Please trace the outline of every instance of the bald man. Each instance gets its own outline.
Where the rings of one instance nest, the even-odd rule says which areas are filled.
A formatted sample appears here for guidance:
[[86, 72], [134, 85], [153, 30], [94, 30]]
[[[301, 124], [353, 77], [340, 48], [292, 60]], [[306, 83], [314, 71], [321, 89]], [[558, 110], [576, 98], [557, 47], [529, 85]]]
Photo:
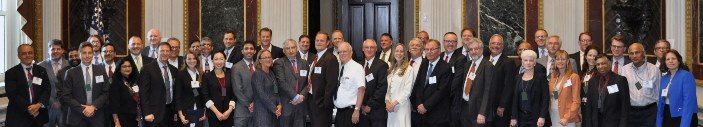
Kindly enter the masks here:
[[146, 39], [147, 43], [143, 45], [147, 45], [149, 46], [144, 47], [141, 53], [151, 58], [155, 58], [154, 59], [158, 57], [158, 45], [161, 41], [161, 35], [160, 30], [156, 29], [157, 28], [153, 28], [148, 31]]
[[538, 29], [535, 33], [534, 35], [536, 44], [537, 44], [537, 50], [538, 56], [539, 58], [543, 58], [543, 57], [547, 56], [547, 52], [548, 52], [547, 48], [547, 44], [546, 42], [548, 35], [547, 31], [543, 29]]
[[657, 66], [645, 61], [645, 51], [644, 46], [640, 43], [634, 43], [629, 46], [628, 51], [629, 57], [632, 62], [623, 66], [621, 75], [627, 78], [630, 97], [630, 110], [627, 121], [628, 126], [655, 126], [657, 107], [656, 105], [659, 98], [660, 82], [661, 75]]

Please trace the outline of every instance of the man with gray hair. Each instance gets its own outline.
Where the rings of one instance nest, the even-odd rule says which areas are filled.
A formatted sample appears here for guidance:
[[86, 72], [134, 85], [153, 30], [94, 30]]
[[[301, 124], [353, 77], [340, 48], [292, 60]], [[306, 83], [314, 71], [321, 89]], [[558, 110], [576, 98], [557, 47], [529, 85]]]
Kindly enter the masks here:
[[494, 66], [488, 59], [483, 56], [483, 44], [478, 38], [472, 38], [468, 44], [470, 62], [469, 60], [463, 65], [464, 67], [455, 74], [452, 83], [455, 88], [452, 92], [455, 99], [455, 103], [451, 110], [459, 112], [459, 116], [464, 116], [467, 118], [459, 120], [461, 126], [491, 126], [492, 116], [495, 107], [491, 107], [494, 103], [492, 95], [494, 80], [492, 79], [493, 75]]
[[364, 69], [361, 65], [353, 60], [352, 59], [353, 52], [352, 48], [350, 44], [346, 42], [342, 42], [337, 44], [338, 49], [340, 53], [338, 53], [340, 61], [339, 82], [337, 90], [333, 96], [333, 101], [334, 105], [337, 109], [334, 126], [337, 127], [355, 127], [359, 123], [359, 119], [362, 113], [360, 112], [365, 93], [365, 76], [361, 73], [357, 73], [356, 71]]
[[280, 123], [281, 127], [304, 127], [305, 123], [305, 118], [306, 112], [304, 112], [305, 107], [303, 102], [306, 101], [305, 93], [308, 92], [303, 88], [306, 88], [307, 82], [307, 70], [309, 70], [308, 62], [297, 56], [298, 50], [296, 40], [289, 39], [283, 42], [283, 51], [286, 56], [274, 61], [273, 70], [276, 75], [276, 79], [279, 84], [281, 104], [283, 105], [282, 114], [280, 118]]
[[[364, 127], [383, 127], [387, 126], [388, 113], [385, 109], [386, 104], [385, 99], [388, 87], [387, 78], [389, 66], [386, 62], [376, 57], [377, 49], [378, 49], [376, 43], [373, 39], [366, 39], [363, 43], [363, 53], [364, 59], [357, 62], [362, 64], [364, 71], [366, 88], [362, 106], [362, 113], [360, 125]], [[387, 47], [390, 49], [391, 45]], [[390, 41], [385, 43], [391, 43]]]
[[[546, 45], [548, 54], [547, 57], [541, 57], [536, 61], [540, 64], [546, 67], [548, 78], [551, 73], [556, 67], [554, 63], [555, 63], [555, 53], [560, 50], [561, 50], [561, 45], [562, 41], [560, 40], [560, 36], [556, 35], [552, 35], [547, 38]], [[574, 59], [569, 59], [572, 69], [573, 71], [577, 73], [579, 72], [576, 67], [577, 65]]]
[[[158, 56], [158, 45], [161, 41], [161, 35], [160, 30], [156, 29], [157, 28], [153, 28], [148, 31], [146, 39], [148, 43], [148, 46], [145, 47], [146, 50], [142, 50], [142, 54], [146, 55], [151, 58], [157, 58]], [[147, 64], [146, 62], [145, 64]]]

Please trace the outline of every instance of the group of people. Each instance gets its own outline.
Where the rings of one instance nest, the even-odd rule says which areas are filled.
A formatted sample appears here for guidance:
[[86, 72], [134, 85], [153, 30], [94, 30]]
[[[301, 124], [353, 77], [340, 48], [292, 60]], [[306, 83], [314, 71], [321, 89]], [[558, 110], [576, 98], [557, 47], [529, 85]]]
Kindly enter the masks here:
[[[471, 28], [464, 28], [459, 35], [453, 32], [444, 33], [443, 40], [430, 39], [427, 32], [422, 31], [407, 43], [395, 42], [390, 34], [383, 33], [378, 41], [369, 38], [362, 42], [362, 52], [355, 52], [349, 42], [345, 42], [343, 31], [319, 32], [313, 36], [301, 35], [298, 40], [286, 39], [279, 47], [272, 45], [273, 30], [263, 27], [258, 34], [259, 45], [252, 41], [236, 42], [237, 33], [224, 31], [222, 41], [224, 47], [215, 47], [213, 40], [207, 37], [186, 44], [187, 48], [181, 57], [181, 42], [173, 37], [162, 43], [159, 29], [151, 29], [147, 34], [146, 45], [139, 36], [130, 37], [128, 45], [129, 55], [123, 58], [116, 58], [114, 44], [102, 42], [99, 36], [91, 36], [76, 49], [64, 50], [62, 40], [53, 40], [48, 44], [50, 58], [38, 63], [33, 62], [36, 54], [30, 44], [21, 44], [16, 51], [21, 63], [6, 71], [6, 89], [9, 102], [6, 125], [13, 127], [63, 126], [78, 127], [122, 126], [127, 127], [147, 126], [162, 127], [184, 126], [189, 127], [331, 127], [411, 127], [518, 126], [522, 127], [563, 126], [605, 127], [618, 126], [695, 126], [697, 108], [694, 77], [677, 51], [670, 49], [670, 43], [665, 40], [657, 41], [654, 47], [655, 58], [646, 58], [645, 46], [640, 42], [626, 42], [621, 34], [610, 38], [610, 56], [605, 55], [599, 46], [593, 46], [590, 33], [580, 33], [578, 43], [580, 51], [570, 54], [560, 48], [562, 41], [558, 35], [549, 35], [542, 28], [534, 33], [536, 46], [526, 42], [520, 43], [517, 49], [518, 59], [508, 58], [503, 52], [503, 36], [496, 34], [491, 36], [486, 47]], [[363, 58], [353, 58], [354, 53], [363, 54]]]

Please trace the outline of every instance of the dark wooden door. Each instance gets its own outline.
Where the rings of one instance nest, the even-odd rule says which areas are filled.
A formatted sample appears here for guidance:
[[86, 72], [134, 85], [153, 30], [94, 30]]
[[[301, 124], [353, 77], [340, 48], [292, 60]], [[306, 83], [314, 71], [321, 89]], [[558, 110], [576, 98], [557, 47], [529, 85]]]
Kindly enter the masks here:
[[346, 41], [350, 42], [354, 50], [354, 59], [363, 59], [363, 54], [362, 50], [363, 40], [368, 39], [375, 39], [380, 50], [380, 35], [384, 33], [388, 33], [392, 35], [396, 44], [399, 39], [400, 31], [400, 24], [399, 20], [400, 18], [399, 7], [401, 4], [399, 0], [339, 0], [337, 11], [341, 14], [337, 18], [340, 30], [344, 32], [344, 37]]

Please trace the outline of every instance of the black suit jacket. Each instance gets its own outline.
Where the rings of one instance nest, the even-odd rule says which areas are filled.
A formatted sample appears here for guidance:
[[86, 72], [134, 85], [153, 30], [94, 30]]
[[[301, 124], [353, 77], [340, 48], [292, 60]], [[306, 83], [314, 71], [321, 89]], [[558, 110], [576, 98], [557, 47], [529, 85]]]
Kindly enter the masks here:
[[[333, 95], [336, 95], [337, 88], [339, 83], [338, 77], [339, 73], [339, 63], [337, 59], [333, 54], [331, 49], [327, 49], [325, 53], [318, 59], [317, 63], [313, 63], [312, 67], [309, 71], [310, 74], [308, 75], [312, 82], [310, 82], [313, 93], [312, 97], [309, 97], [309, 100], [316, 102], [314, 102], [318, 108], [333, 108]], [[315, 73], [316, 69], [320, 69], [319, 73]], [[315, 106], [314, 104], [309, 106]]]
[[134, 100], [129, 87], [131, 87], [138, 84], [134, 83], [128, 85], [130, 86], [125, 85], [125, 81], [123, 80], [118, 80], [114, 79], [111, 85], [111, 87], [109, 91], [110, 92], [109, 101], [110, 105], [108, 106], [110, 109], [110, 114], [126, 114], [137, 115], [137, 101]]
[[[181, 80], [174, 85], [175, 88], [174, 91], [175, 100], [178, 100], [176, 104], [176, 110], [180, 110], [186, 112], [184, 111], [192, 110], [194, 104], [199, 109], [205, 108], [205, 99], [202, 93], [203, 84], [199, 84], [199, 87], [195, 87], [195, 88], [191, 86], [191, 81], [199, 81], [197, 78], [201, 75], [196, 72], [196, 79], [193, 79], [191, 77], [188, 70], [179, 70], [177, 78]], [[201, 83], [203, 82], [198, 82]]]
[[[283, 53], [283, 49], [272, 44], [271, 43], [271, 48], [272, 58], [275, 59], [283, 57], [285, 57], [285, 54]], [[261, 46], [255, 46], [255, 49], [257, 53], [260, 51], [261, 51]]]
[[[214, 71], [204, 74], [202, 81], [201, 87], [203, 95], [202, 95], [205, 99], [205, 101], [213, 101], [213, 106], [217, 108], [221, 113], [227, 110], [231, 100], [232, 102], [236, 100], [236, 98], [232, 90], [232, 81], [231, 77], [230, 72], [226, 71], [225, 74], [225, 87], [224, 92], [225, 90], [225, 96], [223, 96], [221, 87], [218, 79]], [[214, 113], [208, 109], [207, 115], [211, 118], [216, 118]], [[233, 114], [228, 117], [233, 117]]]
[[[138, 84], [140, 89], [140, 99], [142, 107], [142, 115], [145, 116], [152, 114], [155, 116], [153, 123], [161, 123], [162, 120], [167, 119], [166, 117], [171, 116], [170, 114], [165, 114], [166, 110], [166, 96], [167, 98], [165, 82], [160, 68], [158, 62], [153, 62], [143, 66], [140, 75], [140, 83]], [[174, 87], [177, 82], [181, 82], [180, 79], [176, 78], [178, 70], [173, 65], [167, 65], [169, 69], [170, 76], [169, 78], [173, 80]], [[172, 98], [173, 99], [172, 103], [177, 103], [177, 100]]]
[[[68, 111], [68, 122], [73, 123], [82, 122], [79, 120], [85, 120], [91, 118], [86, 118], [82, 113], [84, 108], [80, 105], [87, 105], [87, 94], [92, 94], [92, 104], [97, 108], [95, 115], [102, 115], [102, 114], [106, 108], [104, 106], [108, 100], [108, 97], [110, 84], [108, 84], [108, 80], [106, 72], [103, 66], [99, 65], [91, 65], [92, 75], [92, 93], [85, 93], [85, 84], [87, 84], [84, 79], [84, 75], [82, 67], [80, 65], [67, 70], [64, 80], [63, 88], [61, 96], [61, 101], [68, 107], [72, 109]], [[103, 82], [98, 82], [96, 77], [101, 76], [103, 77]]]
[[[590, 118], [584, 118], [584, 122], [586, 122], [590, 125], [595, 126], [601, 126], [613, 127], [617, 126], [622, 127], [626, 126], [630, 107], [630, 100], [628, 80], [624, 77], [611, 72], [607, 72], [610, 73], [604, 76], [609, 78], [607, 83], [606, 83], [605, 87], [599, 84], [600, 80], [605, 77], [597, 76], [593, 77], [588, 83], [588, 95], [587, 100], [588, 102], [586, 108], [590, 115]], [[607, 86], [617, 85], [618, 91], [613, 93], [609, 93]], [[602, 109], [599, 110], [598, 105], [599, 93], [600, 95], [602, 91], [602, 95], [603, 93]]]
[[46, 106], [50, 106], [49, 100], [51, 87], [48, 75], [45, 69], [37, 65], [32, 65], [32, 71], [33, 77], [42, 79], [41, 84], [31, 84], [34, 94], [34, 98], [30, 101], [30, 96], [28, 83], [32, 83], [32, 80], [27, 80], [27, 76], [24, 72], [25, 68], [24, 69], [20, 63], [5, 72], [6, 76], [6, 84], [5, 88], [9, 102], [7, 107], [6, 124], [8, 126], [16, 126], [20, 127], [25, 126], [30, 126], [34, 122], [40, 123], [39, 125], [48, 121], [48, 113], [46, 108], [41, 108], [39, 112], [40, 112], [38, 117], [33, 117], [28, 112], [27, 107], [32, 104], [41, 103]]
[[[514, 90], [516, 80], [507, 80], [504, 78], [515, 77], [519, 71], [514, 62], [513, 62], [504, 54], [498, 58], [498, 60], [494, 66], [494, 70], [497, 70], [493, 73], [496, 78], [494, 78], [494, 88], [495, 92], [493, 92], [492, 96], [495, 97], [492, 109], [497, 109], [497, 107], [502, 107], [506, 109], [510, 109], [512, 105], [512, 100], [513, 96], [511, 96]], [[511, 112], [504, 110], [504, 115], [509, 116]], [[485, 56], [484, 58], [490, 58], [489, 56]]]
[[[387, 113], [385, 109], [385, 98], [387, 91], [388, 86], [387, 77], [389, 68], [387, 63], [375, 57], [373, 61], [369, 66], [368, 75], [364, 75], [367, 76], [372, 75], [374, 80], [366, 80], [365, 93], [363, 101], [363, 105], [371, 107], [371, 111], [368, 117], [381, 118], [387, 118]], [[364, 59], [360, 61], [356, 61], [363, 66], [367, 63]]]
[[472, 87], [469, 94], [469, 100], [467, 101], [463, 99], [464, 90], [464, 86], [466, 82], [467, 76], [469, 72], [472, 61], [467, 61], [461, 71], [455, 75], [453, 82], [456, 88], [453, 93], [459, 104], [455, 110], [461, 111], [461, 116], [465, 116], [469, 118], [465, 119], [462, 119], [463, 123], [476, 123], [474, 121], [478, 114], [484, 115], [487, 121], [491, 121], [495, 111], [495, 108], [491, 106], [493, 106], [495, 98], [497, 98], [492, 95], [496, 92], [493, 87], [495, 85], [494, 74], [496, 71], [493, 65], [489, 62], [488, 57], [484, 57], [478, 66], [475, 71], [476, 76], [472, 82]]
[[427, 111], [425, 115], [428, 123], [449, 123], [449, 115], [450, 101], [449, 96], [451, 80], [452, 77], [450, 65], [438, 58], [439, 59], [429, 77], [435, 77], [437, 81], [433, 83], [426, 79], [430, 63], [428, 59], [423, 59], [420, 65], [420, 69], [417, 71], [418, 73], [412, 92], [410, 99], [412, 104], [412, 109], [417, 112], [417, 107], [422, 103]]
[[[514, 96], [513, 100], [511, 100], [512, 106], [510, 110], [506, 109], [506, 112], [510, 111], [512, 115], [507, 117], [513, 119], [517, 119], [524, 122], [528, 121], [532, 121], [536, 122], [538, 118], [545, 118], [545, 126], [550, 126], [548, 121], [550, 121], [550, 115], [548, 110], [550, 101], [549, 94], [549, 85], [545, 74], [541, 73], [535, 73], [531, 81], [527, 82], [528, 84], [517, 83], [516, 89], [512, 89], [512, 96]], [[520, 115], [519, 111], [524, 111], [520, 109], [521, 100], [520, 96], [523, 89], [525, 90], [528, 95], [527, 97], [529, 101], [527, 103], [529, 107], [527, 112], [530, 112], [530, 116], [524, 117], [518, 115]], [[513, 80], [517, 82], [523, 82], [522, 78], [524, 74], [518, 74]], [[533, 118], [535, 119], [520, 119], [521, 118]]]
[[578, 65], [576, 66], [577, 70], [576, 71], [580, 72], [581, 70], [581, 66], [582, 66], [580, 62], [581, 62], [580, 55], [580, 51], [577, 51], [577, 52], [570, 54], [569, 55], [570, 58], [575, 60], [575, 63]]

